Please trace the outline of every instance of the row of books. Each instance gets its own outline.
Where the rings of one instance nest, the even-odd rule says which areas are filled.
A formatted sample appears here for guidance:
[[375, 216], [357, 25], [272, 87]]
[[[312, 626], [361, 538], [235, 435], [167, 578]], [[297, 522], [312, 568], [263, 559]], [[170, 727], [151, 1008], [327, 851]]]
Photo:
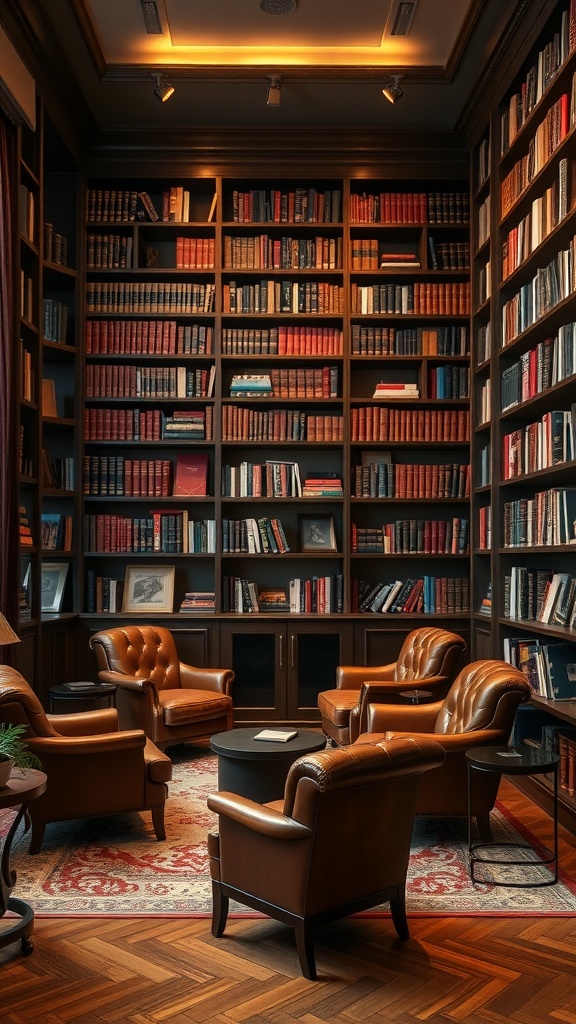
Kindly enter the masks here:
[[425, 327], [397, 329], [393, 327], [367, 326], [353, 324], [351, 328], [352, 348], [352, 355], [429, 355], [466, 356], [468, 352], [468, 331], [465, 325], [456, 325], [441, 327]]
[[491, 393], [492, 389], [490, 377], [485, 380], [476, 384], [478, 391], [477, 409], [478, 413], [478, 425], [480, 426], [489, 422], [491, 418]]
[[340, 328], [325, 326], [320, 327], [308, 324], [304, 326], [285, 325], [269, 328], [235, 328], [223, 327], [221, 333], [222, 353], [228, 355], [263, 354], [294, 355], [343, 355], [343, 332]]
[[535, 493], [533, 498], [522, 498], [503, 503], [503, 542], [506, 547], [527, 546], [545, 546], [569, 544], [576, 544], [576, 487], [557, 487]]
[[176, 269], [213, 269], [215, 264], [215, 239], [211, 237], [176, 236], [176, 254], [175, 265]]
[[149, 410], [120, 408], [116, 407], [96, 408], [92, 407], [84, 409], [84, 436], [86, 441], [121, 441], [200, 440], [211, 441], [213, 437], [213, 410], [210, 405], [201, 410], [176, 411], [171, 415], [166, 415], [162, 410], [156, 409]]
[[302, 486], [299, 465], [294, 462], [289, 462], [268, 460], [264, 463], [241, 462], [239, 466], [227, 465], [223, 466], [221, 482], [223, 497], [302, 497]]
[[310, 368], [300, 367], [296, 369], [283, 368], [270, 370], [270, 378], [274, 398], [337, 398], [339, 391], [339, 371], [336, 365], [327, 366]]
[[405, 243], [398, 240], [393, 243], [385, 240], [360, 236], [351, 238], [351, 267], [352, 271], [374, 270], [399, 266], [420, 267], [419, 248], [418, 243]]
[[266, 234], [246, 236], [235, 236], [225, 235], [224, 240], [224, 269], [275, 269], [279, 270], [300, 269], [334, 270], [342, 268], [343, 263], [342, 254], [343, 248], [341, 236], [317, 236], [313, 238], [272, 237]]
[[362, 453], [362, 464], [353, 468], [353, 496], [359, 498], [386, 498], [409, 499], [418, 498], [435, 499], [468, 497], [470, 490], [470, 464], [393, 464], [391, 452], [378, 454], [368, 451]]
[[528, 153], [520, 159], [503, 179], [500, 186], [501, 217], [505, 216], [527, 188], [533, 179], [543, 168], [570, 130], [571, 118], [571, 99], [565, 92], [548, 110], [543, 119], [538, 125], [530, 141]]
[[[49, 222], [45, 222], [43, 226], [43, 257], [45, 261], [56, 264], [60, 266], [66, 266], [68, 261], [68, 243], [67, 236], [54, 230], [54, 225]], [[28, 194], [33, 197], [33, 193]]]
[[74, 469], [75, 461], [72, 456], [54, 456], [49, 449], [43, 448], [41, 453], [42, 471], [42, 486], [46, 489], [53, 489], [69, 491], [73, 491], [75, 486], [75, 478]]
[[535, 637], [521, 638], [504, 638], [504, 659], [522, 672], [528, 681], [533, 693], [554, 700], [569, 700], [576, 699], [576, 648], [574, 644], [550, 642]]
[[153, 314], [164, 313], [173, 315], [213, 313], [215, 308], [215, 284], [211, 282], [206, 283], [182, 281], [161, 281], [150, 279], [143, 281], [88, 281], [86, 287], [86, 313], [138, 314], [147, 313]]
[[73, 517], [59, 513], [42, 513], [41, 518], [41, 545], [43, 550], [59, 550], [68, 552], [72, 551]]
[[103, 269], [131, 269], [133, 265], [133, 239], [131, 235], [88, 233], [86, 237], [86, 270]]
[[570, 3], [569, 7], [562, 12], [560, 28], [538, 53], [534, 64], [530, 67], [521, 83], [519, 90], [511, 95], [507, 106], [502, 113], [500, 127], [500, 147], [501, 155], [505, 153], [542, 98], [572, 50], [570, 36], [574, 34], [573, 24], [575, 19], [574, 5]]
[[341, 221], [341, 190], [337, 188], [317, 189], [313, 187], [297, 187], [288, 189], [253, 189], [246, 191], [234, 189], [232, 195], [232, 213], [234, 222], [245, 223], [272, 222], [277, 223], [337, 223]]
[[222, 440], [226, 442], [247, 441], [279, 442], [288, 441], [323, 442], [341, 442], [343, 438], [343, 419], [341, 415], [319, 415], [307, 413], [302, 410], [284, 409], [259, 410], [231, 405], [225, 405], [222, 409]]
[[385, 523], [378, 527], [364, 527], [353, 523], [351, 529], [351, 549], [352, 553], [403, 554], [463, 555], [468, 553], [469, 524], [467, 519], [454, 517], [450, 520], [434, 520], [404, 519], [389, 523]]
[[408, 284], [389, 282], [370, 285], [361, 285], [355, 282], [351, 282], [351, 311], [353, 315], [385, 314], [402, 315], [412, 314], [423, 315], [470, 315], [470, 282], [434, 282], [426, 281]]
[[576, 403], [572, 404], [571, 410], [553, 410], [544, 414], [540, 420], [526, 425], [522, 428], [511, 431], [503, 436], [503, 478], [507, 480], [540, 470], [571, 461], [576, 457]]
[[468, 270], [470, 267], [470, 246], [468, 241], [452, 241], [440, 242], [435, 240], [433, 236], [429, 235], [428, 240], [430, 255], [430, 264], [432, 269], [437, 270]]
[[106, 364], [87, 363], [85, 369], [85, 398], [157, 398], [161, 399], [199, 397], [214, 397], [215, 365], [209, 367], [190, 369], [185, 366], [137, 366], [122, 363]]
[[406, 409], [381, 406], [353, 406], [350, 415], [351, 441], [356, 442], [419, 442], [423, 441], [440, 442], [465, 442], [469, 440], [470, 419], [469, 410], [455, 409]]
[[92, 553], [122, 552], [133, 553], [202, 553], [214, 554], [216, 550], [216, 521], [208, 519], [202, 520], [193, 520], [186, 509], [151, 510], [149, 515], [133, 517], [111, 514], [87, 514], [84, 518], [84, 551]]
[[428, 397], [432, 399], [468, 399], [470, 392], [470, 369], [466, 366], [448, 364], [430, 368], [428, 374]]
[[501, 399], [503, 411], [532, 398], [576, 373], [576, 324], [572, 322], [559, 328], [558, 333], [553, 337], [538, 343], [509, 366], [504, 368], [502, 375]]
[[502, 306], [502, 346], [507, 345], [526, 329], [531, 326], [563, 300], [569, 297], [576, 289], [576, 237], [571, 240], [569, 248], [559, 251], [545, 268], [539, 268], [532, 280], [523, 285], [515, 295]]
[[210, 325], [197, 324], [187, 325], [178, 325], [176, 320], [96, 320], [86, 319], [85, 324], [84, 339], [86, 355], [111, 354], [123, 355], [127, 354], [166, 355], [176, 354], [209, 355], [213, 353], [214, 337], [214, 328]]
[[235, 613], [282, 612], [290, 614], [327, 614], [343, 612], [343, 578], [341, 573], [334, 573], [307, 578], [296, 577], [289, 580], [288, 588], [259, 588], [256, 582], [237, 577], [224, 577], [222, 589], [222, 611]]
[[503, 282], [515, 270], [519, 267], [566, 216], [570, 207], [570, 201], [568, 185], [568, 158], [559, 160], [558, 177], [542, 196], [535, 198], [527, 215], [514, 227], [509, 231], [502, 243], [502, 268], [501, 273]]
[[350, 200], [350, 220], [361, 223], [418, 224], [432, 223], [459, 224], [469, 223], [469, 195], [464, 192], [391, 192], [367, 193], [351, 193]]
[[382, 614], [406, 614], [411, 613], [434, 614], [469, 614], [470, 607], [468, 578], [425, 575], [418, 578], [373, 583], [357, 580], [353, 581], [352, 596], [352, 611], [364, 613], [371, 612]]
[[24, 183], [19, 183], [18, 208], [18, 227], [21, 234], [28, 242], [34, 244], [35, 240], [35, 213], [36, 205], [34, 192], [27, 187]]
[[222, 553], [283, 554], [289, 552], [290, 548], [280, 519], [266, 517], [241, 519], [237, 520], [224, 517], [222, 521]]
[[50, 298], [43, 298], [43, 336], [45, 340], [58, 343], [65, 344], [67, 340], [68, 312], [68, 308], [64, 302]]
[[514, 620], [519, 619], [557, 625], [568, 625], [571, 629], [576, 623], [576, 583], [570, 574], [521, 566], [512, 566], [509, 573], [504, 575], [504, 616]]
[[35, 360], [31, 351], [21, 342], [20, 347], [19, 380], [19, 395], [22, 400], [30, 402], [34, 402], [36, 393], [36, 383], [37, 377], [35, 371]]
[[223, 284], [222, 293], [222, 305], [224, 314], [255, 314], [259, 313], [274, 314], [344, 314], [344, 290], [342, 285], [325, 281], [308, 280], [304, 281], [280, 280], [269, 279], [258, 282], [242, 284], [232, 280]]
[[89, 569], [86, 572], [86, 612], [91, 613], [116, 613], [122, 611], [124, 581], [114, 577], [99, 575], [95, 570]]
[[492, 518], [491, 505], [481, 506], [478, 510], [478, 545], [479, 549], [486, 551], [491, 549], [492, 537]]
[[122, 455], [84, 455], [83, 460], [83, 494], [91, 496], [122, 496], [135, 497], [155, 495], [165, 497], [172, 495], [172, 479], [173, 465], [169, 459], [129, 459]]

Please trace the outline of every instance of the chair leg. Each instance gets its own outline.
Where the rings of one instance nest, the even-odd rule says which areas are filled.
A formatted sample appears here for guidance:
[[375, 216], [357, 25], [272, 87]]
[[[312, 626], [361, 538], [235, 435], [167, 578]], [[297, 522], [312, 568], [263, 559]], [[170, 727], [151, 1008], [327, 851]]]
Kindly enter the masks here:
[[211, 931], [213, 936], [217, 938], [222, 936], [224, 932], [226, 924], [229, 906], [229, 898], [222, 893], [220, 882], [212, 880], [212, 899], [213, 903], [212, 918], [212, 926]]
[[155, 834], [158, 840], [161, 841], [166, 839], [165, 824], [164, 820], [165, 808], [163, 803], [161, 806], [153, 807], [152, 810], [152, 821]]
[[399, 938], [404, 941], [410, 938], [406, 914], [405, 893], [405, 889], [403, 886], [399, 891], [397, 896], [390, 900], [390, 908], [392, 920]]
[[29, 854], [36, 854], [40, 852], [44, 836], [45, 828], [45, 823], [34, 821], [31, 825], [31, 835], [29, 849]]
[[475, 815], [479, 834], [482, 842], [486, 843], [493, 842], [493, 837], [490, 819], [490, 812]]
[[301, 922], [295, 926], [295, 933], [296, 945], [300, 964], [303, 976], [309, 980], [316, 980], [317, 978], [313, 940], [311, 929], [307, 927], [305, 922]]

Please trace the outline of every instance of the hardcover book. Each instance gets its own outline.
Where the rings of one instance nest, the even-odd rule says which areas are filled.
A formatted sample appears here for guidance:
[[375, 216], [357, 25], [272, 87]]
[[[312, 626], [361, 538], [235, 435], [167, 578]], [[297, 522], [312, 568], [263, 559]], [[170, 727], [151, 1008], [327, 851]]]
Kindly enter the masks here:
[[178, 454], [176, 458], [176, 465], [173, 492], [173, 496], [206, 496], [207, 492], [208, 464], [208, 453], [194, 453]]

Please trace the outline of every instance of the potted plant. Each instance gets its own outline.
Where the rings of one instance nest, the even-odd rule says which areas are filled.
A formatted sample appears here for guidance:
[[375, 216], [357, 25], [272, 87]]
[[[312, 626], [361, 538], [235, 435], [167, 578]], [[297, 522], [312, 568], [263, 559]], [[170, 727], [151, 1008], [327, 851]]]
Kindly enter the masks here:
[[22, 724], [16, 725], [12, 724], [0, 723], [0, 786], [6, 785], [14, 766], [23, 771], [30, 768], [41, 768], [40, 759], [28, 749], [28, 744], [21, 738], [27, 727]]

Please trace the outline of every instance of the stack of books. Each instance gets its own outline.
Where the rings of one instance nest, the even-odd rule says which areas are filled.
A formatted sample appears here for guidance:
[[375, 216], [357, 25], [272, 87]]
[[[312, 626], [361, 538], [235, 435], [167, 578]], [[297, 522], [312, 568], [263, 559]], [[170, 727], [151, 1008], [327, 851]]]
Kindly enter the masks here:
[[273, 391], [270, 374], [266, 373], [260, 374], [241, 374], [233, 376], [230, 388], [230, 397], [272, 397]]
[[286, 590], [282, 589], [265, 589], [260, 592], [259, 597], [259, 606], [261, 612], [272, 613], [290, 613], [290, 605]]
[[215, 592], [195, 591], [195, 592], [186, 592], [180, 606], [180, 612], [196, 614], [213, 613], [215, 610]]
[[374, 390], [373, 398], [400, 399], [419, 399], [419, 387], [415, 384], [409, 383], [379, 382]]
[[303, 497], [343, 497], [343, 485], [341, 476], [337, 472], [321, 471], [311, 471], [307, 471], [302, 490]]
[[19, 535], [20, 545], [29, 547], [33, 545], [33, 540], [26, 506], [22, 505], [19, 509]]
[[182, 440], [186, 439], [193, 440], [204, 440], [206, 435], [205, 424], [205, 412], [201, 410], [175, 410], [171, 416], [163, 416], [162, 425], [162, 439]]

